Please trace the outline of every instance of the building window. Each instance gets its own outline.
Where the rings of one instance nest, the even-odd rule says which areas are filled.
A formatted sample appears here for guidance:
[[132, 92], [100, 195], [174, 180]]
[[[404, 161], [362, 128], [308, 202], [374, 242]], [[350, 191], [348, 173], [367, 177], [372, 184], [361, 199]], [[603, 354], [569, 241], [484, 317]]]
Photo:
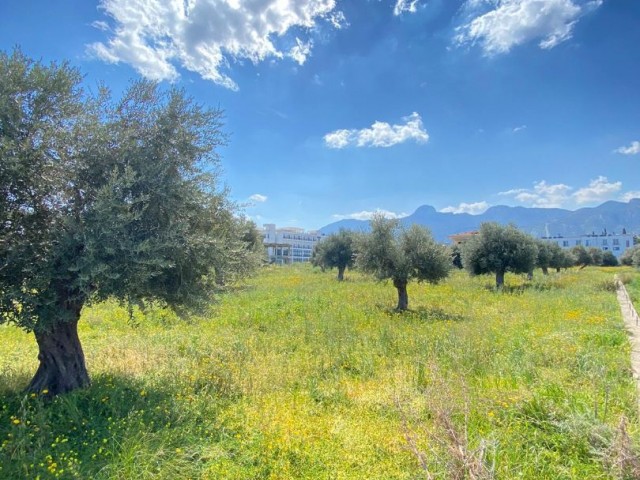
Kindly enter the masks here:
[[607, 245], [608, 243], [607, 239], [603, 239], [602, 241], [602, 245]]
[[569, 246], [569, 242], [565, 240], [566, 241], [561, 242], [564, 244], [561, 246], [565, 247], [568, 247]]
[[590, 246], [590, 241], [588, 240], [585, 241], [585, 246]]
[[576, 240], [575, 243], [576, 246], [580, 246], [582, 243], [582, 241], [580, 240]]
[[619, 239], [613, 239], [613, 245], [619, 245]]

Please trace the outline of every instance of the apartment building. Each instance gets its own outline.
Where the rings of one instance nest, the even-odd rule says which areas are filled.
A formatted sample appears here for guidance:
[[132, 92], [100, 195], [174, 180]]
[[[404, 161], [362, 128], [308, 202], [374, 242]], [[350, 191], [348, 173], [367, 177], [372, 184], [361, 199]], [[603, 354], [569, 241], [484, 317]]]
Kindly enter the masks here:
[[263, 242], [267, 251], [267, 255], [271, 263], [280, 264], [289, 264], [309, 261], [314, 247], [325, 235], [317, 231], [306, 231], [300, 228], [292, 227], [276, 228], [276, 224], [265, 224], [262, 231], [263, 235]]
[[633, 247], [633, 234], [621, 233], [623, 234], [608, 233], [605, 231], [600, 234], [591, 234], [576, 236], [565, 236], [543, 237], [543, 240], [556, 243], [563, 248], [570, 249], [576, 246], [583, 246], [587, 249], [593, 247], [601, 249], [603, 251], [609, 251], [619, 258], [628, 248]]

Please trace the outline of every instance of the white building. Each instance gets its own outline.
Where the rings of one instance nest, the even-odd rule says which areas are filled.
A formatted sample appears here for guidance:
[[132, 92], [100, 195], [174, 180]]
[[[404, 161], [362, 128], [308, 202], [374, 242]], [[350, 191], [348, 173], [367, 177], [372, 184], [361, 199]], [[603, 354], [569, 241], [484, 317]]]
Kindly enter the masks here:
[[543, 237], [543, 240], [556, 243], [561, 247], [566, 249], [570, 249], [576, 246], [583, 246], [587, 249], [593, 247], [599, 248], [603, 251], [611, 251], [616, 257], [620, 257], [627, 249], [633, 247], [633, 234], [629, 234], [625, 233], [621, 234], [608, 234], [606, 231], [601, 234], [594, 234], [575, 236], [565, 236]]
[[270, 262], [278, 264], [287, 264], [305, 262], [309, 262], [314, 247], [325, 235], [317, 231], [304, 231], [304, 229], [293, 227], [276, 228], [276, 224], [265, 224], [263, 227], [263, 242], [267, 250], [267, 254]]

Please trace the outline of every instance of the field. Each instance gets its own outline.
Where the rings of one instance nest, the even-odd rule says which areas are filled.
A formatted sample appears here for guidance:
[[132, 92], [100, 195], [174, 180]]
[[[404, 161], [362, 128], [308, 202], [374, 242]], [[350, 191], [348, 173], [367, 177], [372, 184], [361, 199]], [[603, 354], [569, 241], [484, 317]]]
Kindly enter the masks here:
[[629, 478], [634, 456], [631, 443], [640, 441], [640, 424], [635, 387], [630, 373], [629, 346], [612, 286], [614, 272], [624, 272], [635, 292], [640, 292], [640, 276], [630, 269], [590, 268], [542, 276], [538, 271], [532, 283], [507, 274], [505, 292], [494, 292], [491, 277], [471, 278], [459, 271], [439, 285], [413, 284], [409, 286], [410, 313], [395, 314], [395, 288], [351, 272], [341, 284], [331, 274], [305, 267], [265, 268], [257, 278], [218, 299], [208, 312], [185, 321], [158, 307], [129, 318], [128, 311], [113, 303], [98, 304], [84, 310], [80, 333], [93, 383], [91, 388], [45, 402], [39, 396], [20, 393], [37, 366], [34, 338], [12, 326], [0, 327], [0, 478], [144, 479], [148, 478], [261, 479], [419, 479], [429, 478], [574, 479]]

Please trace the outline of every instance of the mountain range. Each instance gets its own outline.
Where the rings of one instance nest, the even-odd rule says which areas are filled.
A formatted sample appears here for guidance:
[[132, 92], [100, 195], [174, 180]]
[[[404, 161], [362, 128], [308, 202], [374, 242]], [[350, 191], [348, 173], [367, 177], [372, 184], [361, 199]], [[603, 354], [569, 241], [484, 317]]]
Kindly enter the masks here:
[[[626, 202], [608, 201], [596, 207], [589, 207], [576, 210], [569, 210], [557, 208], [535, 208], [500, 206], [491, 207], [482, 214], [474, 215], [463, 213], [456, 214], [439, 212], [432, 206], [424, 205], [416, 209], [414, 213], [398, 220], [404, 225], [418, 224], [428, 227], [437, 241], [448, 242], [448, 236], [456, 233], [477, 230], [482, 222], [497, 222], [501, 224], [513, 224], [522, 230], [536, 237], [549, 236], [568, 236], [606, 232], [619, 234], [624, 232], [640, 234], [640, 197]], [[343, 219], [320, 228], [321, 233], [330, 234], [343, 229], [358, 231], [367, 231], [370, 223], [365, 220]]]

